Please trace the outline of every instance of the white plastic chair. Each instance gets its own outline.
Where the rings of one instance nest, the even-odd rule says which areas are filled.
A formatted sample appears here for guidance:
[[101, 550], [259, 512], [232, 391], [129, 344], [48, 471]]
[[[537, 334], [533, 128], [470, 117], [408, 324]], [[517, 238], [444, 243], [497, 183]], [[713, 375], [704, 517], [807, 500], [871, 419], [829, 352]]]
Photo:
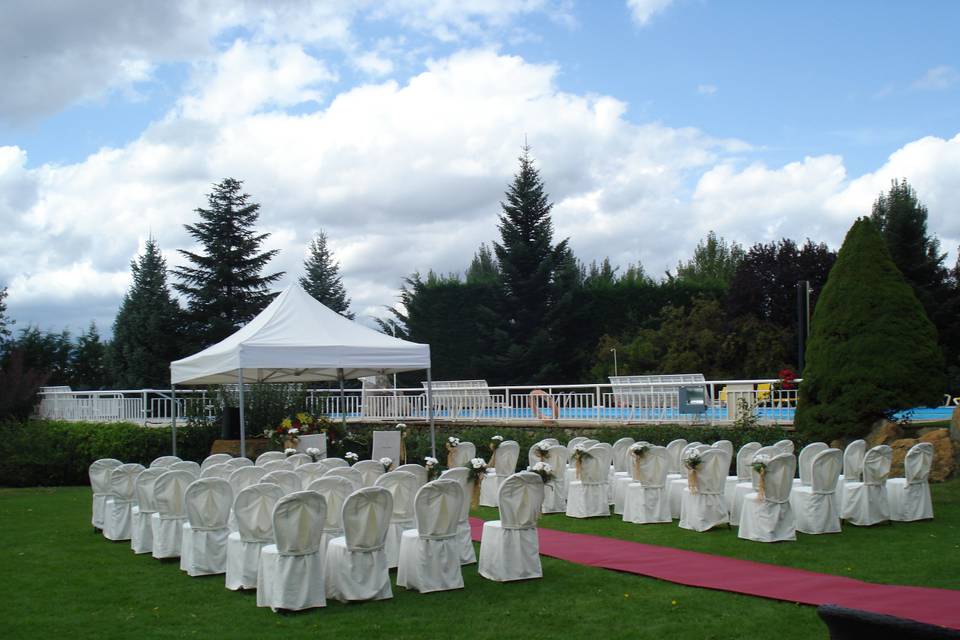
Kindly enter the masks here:
[[810, 462], [810, 484], [794, 485], [790, 499], [796, 523], [796, 529], [802, 533], [813, 534], [838, 533], [841, 531], [840, 516], [835, 497], [835, 493], [842, 464], [842, 451], [828, 448], [819, 452]]
[[371, 487], [375, 485], [377, 479], [386, 472], [383, 465], [379, 461], [369, 460], [361, 460], [354, 464], [351, 468], [360, 473], [363, 479], [363, 487]]
[[710, 447], [700, 451], [701, 462], [696, 471], [696, 486], [692, 482], [693, 470], [688, 473], [688, 487], [683, 490], [679, 526], [685, 529], [702, 532], [729, 521], [729, 517], [723, 498], [726, 478], [730, 463], [729, 453], [722, 449]]
[[236, 494], [233, 509], [239, 530], [228, 535], [225, 584], [226, 588], [231, 590], [250, 589], [256, 588], [260, 554], [264, 546], [273, 543], [273, 521], [272, 516], [275, 505], [283, 496], [283, 489], [277, 485], [269, 483], [257, 483], [244, 488]]
[[284, 491], [284, 494], [287, 495], [301, 491], [302, 487], [300, 478], [295, 472], [288, 470], [279, 470], [266, 473], [259, 481], [263, 483], [270, 483], [279, 485]]
[[225, 453], [221, 453], [217, 454], [213, 454], [206, 457], [200, 464], [201, 470], [201, 475], [204, 470], [210, 466], [225, 463], [233, 458], [232, 455]]
[[342, 513], [344, 536], [331, 540], [326, 551], [326, 596], [342, 602], [388, 599], [392, 597], [386, 553], [384, 547], [393, 507], [390, 491], [382, 487], [366, 487], [351, 494], [344, 503]]
[[348, 496], [358, 488], [347, 478], [341, 476], [329, 475], [314, 481], [308, 486], [307, 490], [319, 492], [325, 498], [327, 509], [322, 534], [321, 549], [324, 554], [330, 540], [343, 535], [342, 514], [342, 507]]
[[796, 457], [791, 453], [783, 453], [774, 457], [767, 464], [764, 476], [764, 495], [762, 501], [757, 493], [748, 494], [743, 503], [738, 533], [738, 537], [759, 542], [795, 541], [796, 537], [795, 521], [790, 504], [790, 498], [797, 461]]
[[187, 487], [195, 481], [195, 476], [188, 470], [171, 470], [159, 476], [154, 484], [154, 495], [158, 512], [151, 516], [153, 539], [152, 556], [158, 559], [180, 557], [183, 525], [187, 517], [184, 497]]
[[255, 465], [258, 466], [262, 466], [268, 462], [279, 460], [284, 460], [286, 456], [283, 452], [277, 451], [269, 451], [260, 455], [256, 458]]
[[550, 465], [553, 470], [554, 477], [544, 484], [544, 494], [543, 513], [565, 513], [567, 491], [565, 477], [565, 471], [568, 463], [569, 453], [566, 447], [561, 444], [549, 445], [546, 463]]
[[815, 442], [809, 444], [802, 448], [798, 456], [798, 473], [799, 477], [794, 479], [794, 485], [799, 486], [810, 485], [812, 476], [812, 464], [815, 457], [820, 453], [830, 448], [823, 442]]
[[424, 486], [428, 481], [428, 476], [426, 468], [422, 465], [413, 463], [409, 463], [398, 466], [395, 470], [398, 471], [403, 471], [411, 473], [416, 476], [420, 487]]
[[752, 471], [751, 466], [755, 458], [759, 456], [763, 456], [770, 459], [784, 452], [775, 446], [770, 445], [757, 449], [752, 457], [747, 459], [745, 470], [748, 478], [746, 482], [739, 482], [735, 487], [733, 501], [729, 510], [730, 520], [730, 524], [734, 526], [739, 526], [741, 510], [745, 496], [758, 490], [756, 483], [756, 477]]
[[88, 474], [92, 491], [92, 515], [91, 522], [95, 530], [102, 530], [104, 526], [104, 510], [106, 500], [110, 493], [109, 488], [109, 479], [112, 469], [121, 465], [121, 461], [109, 458], [95, 460], [88, 468]]
[[626, 488], [633, 480], [629, 467], [631, 463], [629, 449], [636, 441], [630, 437], [623, 437], [614, 442], [612, 461], [613, 470], [612, 483], [612, 498], [614, 514], [622, 515], [623, 511]]
[[403, 532], [415, 528], [414, 500], [420, 485], [417, 479], [413, 474], [403, 471], [391, 471], [377, 478], [375, 486], [384, 488], [391, 492], [393, 500], [393, 510], [391, 516], [390, 524], [385, 541], [385, 547], [389, 568], [398, 567], [400, 544]]
[[472, 540], [472, 532], [469, 520], [470, 503], [473, 489], [473, 482], [469, 476], [469, 470], [464, 466], [442, 471], [441, 478], [456, 481], [465, 495], [458, 521], [457, 536], [457, 543], [460, 550], [460, 557], [461, 565], [472, 564], [477, 561], [475, 549]]
[[203, 478], [191, 484], [187, 489], [185, 495], [187, 522], [183, 524], [180, 563], [180, 568], [190, 576], [210, 575], [224, 573], [226, 569], [227, 542], [230, 532], [228, 524], [230, 512], [233, 504], [233, 493], [229, 482], [222, 478]]
[[152, 543], [153, 539], [151, 521], [152, 514], [158, 512], [154, 495], [154, 485], [158, 477], [169, 470], [163, 466], [147, 468], [137, 476], [135, 484], [135, 492], [137, 504], [131, 509], [131, 549], [136, 554], [150, 553], [152, 549]]
[[178, 456], [170, 455], [162, 456], [155, 459], [150, 463], [149, 468], [162, 467], [168, 467], [174, 463], [182, 461]]
[[346, 479], [352, 483], [355, 490], [365, 487], [363, 474], [352, 467], [336, 467], [326, 471], [322, 477], [337, 477]]
[[110, 494], [105, 503], [103, 536], [114, 541], [130, 540], [132, 533], [132, 508], [136, 502], [136, 478], [146, 469], [140, 464], [128, 463], [116, 467], [110, 470], [110, 481], [109, 488]]
[[299, 610], [326, 606], [325, 587], [325, 561], [320, 549], [322, 526], [326, 513], [326, 505], [323, 497], [318, 493], [311, 491], [299, 491], [280, 498], [275, 505], [272, 516], [275, 543], [264, 546], [261, 551], [257, 580], [257, 607], [269, 607], [273, 610]]
[[891, 518], [887, 495], [886, 484], [892, 460], [892, 449], [886, 445], [879, 445], [868, 450], [863, 461], [863, 482], [846, 482], [844, 505], [842, 516], [845, 521], [857, 526], [869, 526], [887, 521]]
[[500, 520], [488, 521], [483, 524], [478, 571], [481, 576], [499, 582], [537, 578], [542, 577], [537, 530], [537, 521], [543, 499], [543, 484], [539, 475], [531, 472], [519, 472], [508, 478], [501, 485], [498, 497]]
[[515, 472], [519, 454], [519, 446], [517, 442], [510, 440], [501, 442], [496, 451], [495, 469], [488, 469], [481, 484], [479, 506], [496, 507], [497, 492], [501, 482]]
[[186, 471], [192, 474], [195, 479], [199, 479], [201, 471], [199, 464], [193, 461], [182, 461], [171, 464], [167, 470]]
[[612, 453], [609, 444], [605, 447], [600, 443], [589, 448], [581, 463], [581, 478], [568, 483], [567, 503], [565, 512], [568, 517], [581, 518], [610, 515], [609, 501], [607, 497], [607, 481]]
[[928, 479], [932, 464], [934, 453], [933, 445], [929, 443], [918, 443], [909, 450], [904, 459], [904, 478], [891, 478], [886, 483], [890, 508], [890, 520], [905, 522], [934, 518]]
[[423, 593], [463, 588], [459, 546], [456, 537], [459, 517], [465, 497], [458, 481], [447, 479], [439, 479], [422, 486], [417, 493], [415, 500], [416, 528], [404, 532], [402, 536], [397, 577], [397, 585]]
[[665, 489], [667, 473], [670, 463], [669, 454], [666, 448], [661, 446], [651, 446], [637, 464], [631, 464], [633, 482], [627, 485], [624, 501], [623, 521], [637, 524], [658, 523], [668, 523], [672, 521], [668, 497]]

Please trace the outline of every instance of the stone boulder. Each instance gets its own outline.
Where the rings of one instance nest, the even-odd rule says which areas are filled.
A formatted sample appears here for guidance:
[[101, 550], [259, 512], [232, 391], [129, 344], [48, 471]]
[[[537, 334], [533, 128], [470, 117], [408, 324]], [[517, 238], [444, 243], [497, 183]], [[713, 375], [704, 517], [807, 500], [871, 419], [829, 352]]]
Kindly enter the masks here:
[[904, 432], [901, 426], [894, 422], [887, 420], [879, 420], [873, 427], [870, 432], [865, 438], [867, 449], [883, 444], [891, 445], [894, 441], [904, 438]]
[[941, 482], [949, 478], [954, 472], [956, 468], [956, 449], [946, 428], [941, 428], [928, 431], [916, 439], [904, 438], [893, 441], [890, 445], [893, 451], [893, 457], [889, 477], [904, 477], [904, 458], [911, 447], [920, 442], [927, 442], [932, 444], [934, 448], [934, 455], [929, 478], [929, 482]]
[[960, 445], [960, 404], [953, 409], [949, 430], [951, 439], [958, 445]]

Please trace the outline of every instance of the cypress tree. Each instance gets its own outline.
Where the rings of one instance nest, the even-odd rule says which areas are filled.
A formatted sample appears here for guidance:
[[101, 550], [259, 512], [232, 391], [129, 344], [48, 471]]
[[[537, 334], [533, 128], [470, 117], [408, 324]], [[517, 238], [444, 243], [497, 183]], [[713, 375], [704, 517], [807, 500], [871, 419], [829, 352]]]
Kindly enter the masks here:
[[260, 246], [270, 234], [257, 234], [253, 228], [259, 217], [260, 205], [251, 201], [249, 195], [242, 192], [242, 181], [228, 177], [214, 187], [208, 198], [208, 209], [195, 209], [202, 221], [194, 225], [185, 225], [186, 230], [201, 245], [203, 253], [179, 250], [193, 266], [180, 266], [173, 273], [180, 281], [173, 287], [187, 298], [191, 337], [199, 346], [204, 347], [221, 340], [249, 321], [267, 305], [272, 297], [267, 287], [281, 277], [283, 272], [261, 275], [262, 270], [279, 250], [260, 252]]
[[312, 240], [308, 247], [308, 255], [304, 263], [305, 275], [299, 278], [300, 285], [317, 300], [329, 308], [350, 319], [354, 317], [349, 311], [350, 299], [346, 297], [346, 292], [341, 280], [338, 263], [334, 261], [332, 254], [327, 245], [327, 238], [324, 232], [320, 231]]
[[811, 335], [806, 348], [806, 361], [795, 424], [806, 438], [823, 440], [864, 435], [876, 420], [899, 410], [933, 404], [940, 400], [943, 382], [943, 356], [937, 344], [936, 330], [911, 288], [895, 265], [879, 232], [869, 218], [860, 218], [849, 230], [821, 294], [812, 319]]
[[108, 351], [108, 365], [114, 384], [120, 388], [167, 388], [170, 382], [169, 363], [182, 355], [182, 312], [168, 289], [166, 262], [155, 239], [148, 238], [144, 253], [131, 263], [132, 283], [121, 304], [113, 325], [113, 338]]

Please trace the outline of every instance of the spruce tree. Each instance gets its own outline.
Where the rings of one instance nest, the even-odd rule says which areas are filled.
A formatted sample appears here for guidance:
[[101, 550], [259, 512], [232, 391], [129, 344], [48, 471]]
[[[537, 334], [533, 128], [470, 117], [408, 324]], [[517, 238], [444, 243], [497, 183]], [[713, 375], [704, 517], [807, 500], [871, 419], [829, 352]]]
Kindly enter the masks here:
[[[497, 347], [502, 371], [506, 372], [509, 382], [538, 383], [558, 374], [555, 359], [556, 345], [548, 324], [555, 318], [553, 312], [563, 293], [557, 275], [569, 271], [572, 260], [566, 239], [554, 246], [552, 221], [550, 215], [552, 206], [526, 145], [519, 159], [520, 167], [505, 195], [498, 227], [502, 242], [493, 244], [500, 271], [506, 314], [504, 330], [505, 339]], [[571, 278], [563, 277], [565, 284]]]
[[324, 232], [320, 231], [313, 239], [308, 246], [308, 255], [304, 263], [305, 275], [299, 278], [300, 285], [317, 300], [329, 308], [350, 319], [354, 317], [349, 311], [350, 300], [346, 295], [339, 271], [339, 264], [335, 262], [327, 244], [327, 238]]
[[185, 225], [186, 230], [201, 246], [203, 253], [179, 250], [193, 266], [180, 266], [173, 273], [180, 281], [173, 287], [187, 298], [191, 338], [202, 348], [226, 337], [249, 321], [267, 305], [272, 297], [268, 287], [282, 276], [283, 272], [261, 275], [268, 262], [277, 254], [278, 250], [259, 252], [260, 246], [269, 234], [257, 234], [254, 228], [259, 216], [260, 205], [251, 201], [249, 195], [242, 192], [242, 181], [228, 177], [214, 187], [208, 198], [208, 208], [195, 209], [202, 221], [194, 225]]
[[805, 438], [823, 440], [864, 435], [876, 420], [899, 410], [933, 404], [940, 400], [943, 387], [943, 357], [937, 343], [936, 331], [914, 293], [894, 263], [879, 232], [868, 218], [860, 218], [849, 230], [821, 294], [813, 316], [795, 423]]
[[108, 366], [114, 385], [120, 388], [167, 388], [170, 382], [169, 363], [183, 355], [182, 334], [182, 312], [168, 289], [166, 262], [155, 239], [151, 237], [147, 240], [144, 253], [131, 263], [132, 285], [125, 295], [113, 324], [113, 338], [108, 351]]
[[77, 343], [71, 355], [70, 370], [71, 386], [76, 389], [100, 389], [107, 386], [107, 375], [106, 362], [107, 346], [102, 342], [95, 322], [91, 322], [87, 330], [78, 337]]

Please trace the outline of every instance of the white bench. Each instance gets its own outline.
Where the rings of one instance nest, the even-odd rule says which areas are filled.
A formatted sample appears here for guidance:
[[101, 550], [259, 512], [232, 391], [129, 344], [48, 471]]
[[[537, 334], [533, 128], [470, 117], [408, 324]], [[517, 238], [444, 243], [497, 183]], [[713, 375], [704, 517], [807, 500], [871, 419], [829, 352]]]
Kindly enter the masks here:
[[677, 408], [679, 404], [679, 390], [681, 386], [706, 386], [704, 374], [689, 374], [647, 375], [625, 376], [613, 376], [609, 377], [616, 406], [644, 409], [658, 409]]

